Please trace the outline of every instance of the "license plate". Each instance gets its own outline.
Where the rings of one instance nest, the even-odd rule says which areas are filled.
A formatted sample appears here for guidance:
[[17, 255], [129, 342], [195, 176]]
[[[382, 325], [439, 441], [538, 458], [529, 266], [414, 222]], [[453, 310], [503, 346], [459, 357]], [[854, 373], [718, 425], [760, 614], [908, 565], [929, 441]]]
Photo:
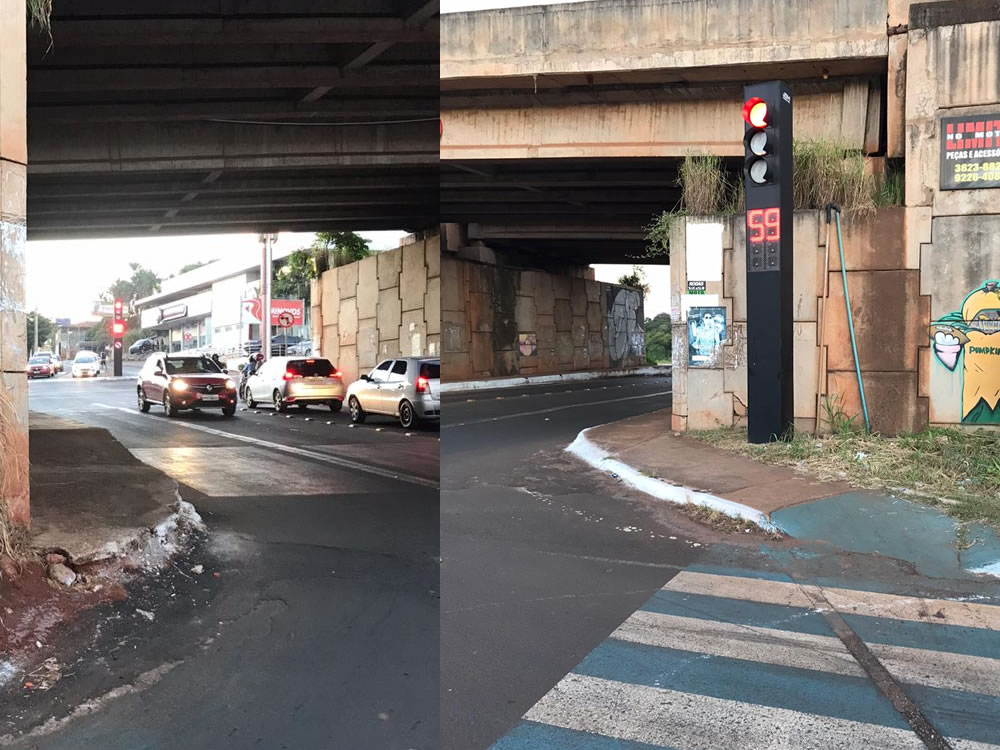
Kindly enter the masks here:
[[217, 401], [219, 400], [219, 396], [217, 395], [202, 395], [201, 398], [202, 401]]

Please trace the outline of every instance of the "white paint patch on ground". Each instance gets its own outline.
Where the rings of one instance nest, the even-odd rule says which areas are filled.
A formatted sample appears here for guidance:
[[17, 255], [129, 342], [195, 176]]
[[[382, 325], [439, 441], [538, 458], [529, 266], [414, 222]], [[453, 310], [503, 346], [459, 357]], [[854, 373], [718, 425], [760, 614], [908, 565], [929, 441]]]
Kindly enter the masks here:
[[440, 391], [444, 393], [507, 388], [521, 386], [583, 381], [607, 378], [638, 376], [669, 376], [671, 371], [669, 366], [650, 366], [631, 369], [594, 371], [547, 375], [500, 378], [488, 380], [451, 382], [441, 383]]
[[616, 475], [624, 484], [658, 499], [681, 505], [703, 506], [753, 523], [767, 531], [784, 533], [763, 513], [752, 507], [684, 486], [674, 485], [646, 475], [617, 459], [587, 438], [589, 428], [580, 432], [574, 441], [565, 450], [594, 468], [606, 474]]

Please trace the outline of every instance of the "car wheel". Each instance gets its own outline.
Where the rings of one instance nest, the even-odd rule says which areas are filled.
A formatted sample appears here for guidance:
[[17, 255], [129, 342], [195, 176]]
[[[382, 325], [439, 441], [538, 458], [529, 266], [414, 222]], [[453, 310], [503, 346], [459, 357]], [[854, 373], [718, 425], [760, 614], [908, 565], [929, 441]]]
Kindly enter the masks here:
[[137, 389], [137, 396], [138, 406], [139, 410], [143, 413], [148, 413], [150, 409], [150, 404], [145, 398], [141, 387]]
[[329, 405], [330, 411], [335, 413], [341, 411], [343, 407], [343, 402], [338, 400], [339, 401], [331, 401]]
[[308, 407], [308, 404], [302, 403], [301, 404], [297, 404], [298, 409], [303, 412], [307, 411]]
[[287, 406], [279, 390], [275, 389], [272, 396], [273, 404], [276, 412], [283, 413], [287, 411]]
[[170, 393], [165, 393], [163, 399], [163, 405], [165, 414], [169, 417], [177, 417], [178, 411], [169, 394]]
[[235, 404], [230, 406], [223, 406], [222, 411], [223, 415], [227, 417], [231, 417], [235, 415], [236, 411], [236, 407]]
[[403, 400], [399, 407], [399, 420], [402, 427], [408, 429], [412, 428], [417, 425], [419, 420], [417, 416], [414, 408], [409, 401]]
[[363, 423], [367, 416], [358, 399], [354, 396], [352, 396], [349, 401], [349, 408], [351, 419], [353, 423]]
[[258, 404], [254, 399], [250, 388], [248, 386], [245, 391], [245, 400], [249, 408], [255, 409]]

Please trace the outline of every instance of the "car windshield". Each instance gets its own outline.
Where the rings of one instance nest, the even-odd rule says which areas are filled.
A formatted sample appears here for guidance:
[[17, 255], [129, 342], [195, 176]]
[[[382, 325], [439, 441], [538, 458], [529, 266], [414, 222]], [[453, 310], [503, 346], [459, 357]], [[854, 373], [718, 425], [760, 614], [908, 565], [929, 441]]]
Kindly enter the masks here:
[[420, 376], [429, 379], [440, 379], [440, 363], [422, 362], [420, 368]]
[[92, 363], [96, 361], [96, 356], [88, 353], [89, 354], [78, 354], [75, 360], [78, 363]]
[[221, 372], [220, 368], [210, 359], [206, 357], [168, 357], [166, 360], [166, 372], [171, 375], [184, 374], [217, 374]]
[[336, 369], [328, 360], [322, 359], [310, 359], [308, 360], [297, 360], [288, 362], [286, 368], [287, 371], [303, 377], [328, 377], [336, 373]]
[[36, 356], [29, 359], [29, 364], [49, 364], [50, 360], [49, 356]]

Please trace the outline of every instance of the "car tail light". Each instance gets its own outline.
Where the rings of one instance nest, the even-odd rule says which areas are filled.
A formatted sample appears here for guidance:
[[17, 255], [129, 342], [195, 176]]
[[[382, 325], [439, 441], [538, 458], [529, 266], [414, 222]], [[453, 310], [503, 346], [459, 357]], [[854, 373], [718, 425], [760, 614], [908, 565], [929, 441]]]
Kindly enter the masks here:
[[424, 393], [428, 392], [429, 388], [429, 379], [423, 376], [419, 376], [416, 381], [416, 393]]
[[301, 379], [303, 376], [294, 372], [289, 370], [284, 373], [283, 378], [285, 380]]
[[333, 371], [327, 376], [333, 379], [342, 379], [342, 373], [338, 371]]

